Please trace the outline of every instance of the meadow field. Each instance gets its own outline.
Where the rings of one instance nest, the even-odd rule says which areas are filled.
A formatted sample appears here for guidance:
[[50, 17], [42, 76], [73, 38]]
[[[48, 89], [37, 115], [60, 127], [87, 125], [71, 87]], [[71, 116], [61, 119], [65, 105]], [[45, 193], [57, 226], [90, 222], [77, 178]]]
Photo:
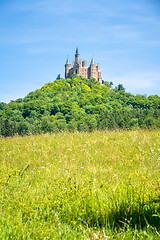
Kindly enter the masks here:
[[160, 239], [160, 130], [139, 130], [135, 131], [109, 131], [86, 133], [68, 133], [48, 134], [24, 137], [0, 138], [0, 239], [21, 239], [25, 240], [40, 239], [132, 239]]

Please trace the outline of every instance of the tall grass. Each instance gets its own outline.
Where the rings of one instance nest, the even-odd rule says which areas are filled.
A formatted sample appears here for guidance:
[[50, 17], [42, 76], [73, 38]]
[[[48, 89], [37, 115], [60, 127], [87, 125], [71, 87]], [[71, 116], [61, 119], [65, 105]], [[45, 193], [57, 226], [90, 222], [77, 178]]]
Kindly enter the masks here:
[[1, 138], [0, 141], [0, 210], [0, 239], [117, 239], [160, 239], [160, 135], [160, 131], [124, 131], [118, 132], [75, 133], [48, 134], [36, 136], [25, 137]]

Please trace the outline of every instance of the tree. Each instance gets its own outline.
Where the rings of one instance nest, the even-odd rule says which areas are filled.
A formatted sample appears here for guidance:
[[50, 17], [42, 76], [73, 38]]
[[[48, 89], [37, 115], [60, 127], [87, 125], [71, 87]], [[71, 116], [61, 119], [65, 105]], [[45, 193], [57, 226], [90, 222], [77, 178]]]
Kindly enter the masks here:
[[96, 129], [108, 129], [125, 128], [129, 129], [144, 128], [160, 128], [160, 97], [156, 95], [148, 97], [141, 95], [132, 96], [132, 94], [126, 93], [122, 84], [120, 84], [114, 89], [110, 91], [110, 87], [114, 84], [111, 82], [105, 82], [102, 87], [95, 78], [87, 79], [83, 78], [76, 75], [72, 75], [72, 78], [65, 79], [61, 79], [59, 74], [56, 81], [51, 82], [43, 86], [42, 88], [30, 93], [23, 99], [19, 99], [8, 104], [0, 103], [0, 135], [7, 137], [8, 136], [12, 136], [16, 134], [25, 135], [32, 133], [37, 134], [44, 132], [73, 131], [92, 131]]
[[109, 82], [109, 87], [112, 88], [113, 84], [113, 82]]
[[118, 87], [118, 91], [125, 91], [125, 87], [124, 89], [123, 84], [119, 84]]
[[60, 74], [59, 73], [56, 79], [56, 80], [60, 80], [61, 78]]
[[108, 87], [110, 87], [110, 85], [108, 81], [104, 81], [104, 83], [103, 84]]

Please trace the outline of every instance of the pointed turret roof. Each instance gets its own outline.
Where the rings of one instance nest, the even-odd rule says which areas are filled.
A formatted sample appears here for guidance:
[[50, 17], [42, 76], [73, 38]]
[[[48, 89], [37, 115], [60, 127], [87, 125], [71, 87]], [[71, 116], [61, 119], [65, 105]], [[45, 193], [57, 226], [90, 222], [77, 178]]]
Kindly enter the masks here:
[[78, 46], [76, 49], [76, 54], [80, 54], [78, 52]]
[[70, 64], [69, 59], [69, 58], [68, 56], [66, 63], [66, 64]]
[[91, 63], [91, 65], [95, 64], [94, 58], [92, 58]]

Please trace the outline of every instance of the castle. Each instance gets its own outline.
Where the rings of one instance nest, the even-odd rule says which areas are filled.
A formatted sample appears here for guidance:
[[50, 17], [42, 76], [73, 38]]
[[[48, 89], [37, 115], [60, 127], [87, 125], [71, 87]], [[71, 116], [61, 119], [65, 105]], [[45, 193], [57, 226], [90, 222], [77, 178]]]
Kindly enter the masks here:
[[100, 84], [102, 84], [102, 79], [101, 75], [100, 68], [99, 64], [95, 64], [94, 59], [93, 57], [92, 59], [89, 67], [87, 67], [87, 63], [84, 59], [81, 64], [81, 62], [79, 58], [78, 48], [77, 47], [75, 57], [75, 61], [73, 62], [73, 66], [72, 68], [68, 57], [65, 66], [65, 78], [70, 78], [72, 74], [76, 74], [83, 77], [88, 79], [90, 78], [94, 78], [99, 81]]

